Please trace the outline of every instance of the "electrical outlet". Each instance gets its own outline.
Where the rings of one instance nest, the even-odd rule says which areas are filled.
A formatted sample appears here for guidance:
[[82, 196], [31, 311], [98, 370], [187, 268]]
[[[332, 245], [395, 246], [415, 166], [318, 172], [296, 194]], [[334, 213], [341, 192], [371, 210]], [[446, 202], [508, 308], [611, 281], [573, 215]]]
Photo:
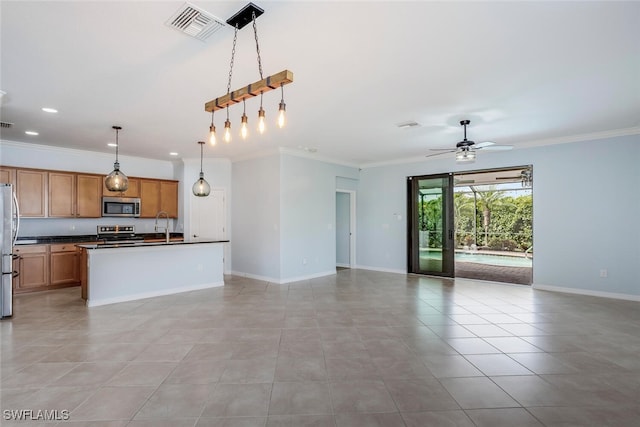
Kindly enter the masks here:
[[302, 260], [302, 264], [305, 265], [307, 264], [307, 259], [305, 256]]
[[605, 278], [608, 277], [608, 270], [606, 269], [601, 269], [600, 272], [600, 276], [601, 278]]

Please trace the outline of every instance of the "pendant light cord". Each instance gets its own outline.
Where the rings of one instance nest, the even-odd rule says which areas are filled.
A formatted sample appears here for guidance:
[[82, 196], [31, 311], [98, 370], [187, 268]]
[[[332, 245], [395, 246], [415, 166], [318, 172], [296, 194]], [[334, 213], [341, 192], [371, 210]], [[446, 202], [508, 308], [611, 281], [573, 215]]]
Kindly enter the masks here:
[[119, 145], [119, 130], [122, 128], [119, 126], [113, 126], [113, 130], [114, 128], [116, 131], [116, 156], [115, 163], [117, 164], [119, 163], [118, 159]]
[[199, 142], [201, 149], [201, 164], [200, 173], [202, 176], [203, 172], [203, 148], [204, 142]]
[[234, 34], [234, 36], [232, 48], [232, 53], [230, 63], [230, 68], [228, 82], [227, 90], [227, 94], [231, 93], [230, 92], [232, 78], [232, 74], [234, 63], [235, 54], [237, 37], [238, 30], [238, 26], [236, 23]]
[[257, 58], [260, 77], [261, 81], [264, 77], [263, 76], [263, 71], [262, 67], [260, 51], [258, 37], [257, 29], [255, 12], [252, 12], [252, 16], [254, 35], [255, 40], [256, 44]]

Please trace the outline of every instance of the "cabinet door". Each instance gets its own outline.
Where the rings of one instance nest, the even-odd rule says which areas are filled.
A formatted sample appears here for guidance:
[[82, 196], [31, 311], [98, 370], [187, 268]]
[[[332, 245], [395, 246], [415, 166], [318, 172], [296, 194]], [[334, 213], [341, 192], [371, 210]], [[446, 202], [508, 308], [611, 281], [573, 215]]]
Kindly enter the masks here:
[[16, 288], [16, 292], [30, 291], [35, 290], [46, 289], [49, 283], [49, 258], [48, 245], [28, 245], [30, 246], [14, 248], [14, 252], [19, 256], [18, 261], [18, 270], [19, 274]]
[[140, 179], [140, 186], [141, 210], [141, 217], [154, 218], [161, 209], [160, 198], [160, 180], [152, 180]]
[[15, 175], [16, 171], [12, 168], [8, 168], [0, 167], [0, 183], [13, 184], [15, 184]]
[[91, 175], [77, 174], [77, 181], [76, 214], [78, 217], [91, 218], [101, 217], [101, 205], [102, 185], [103, 177], [100, 175]]
[[24, 170], [18, 169], [16, 172], [16, 188], [18, 201], [20, 208], [20, 214], [24, 217], [45, 217], [47, 214], [47, 180], [48, 176], [46, 171], [30, 170]]
[[167, 212], [170, 218], [178, 218], [178, 182], [172, 181], [160, 181], [160, 192], [161, 210]]
[[56, 172], [48, 172], [49, 195], [48, 199], [49, 203], [49, 217], [75, 217], [76, 176], [72, 173]]
[[75, 284], [79, 283], [79, 265], [75, 244], [57, 244], [51, 246], [50, 265], [51, 275], [50, 286], [61, 285]]
[[117, 192], [109, 191], [104, 184], [104, 179], [107, 177], [103, 177], [103, 184], [102, 195], [110, 197], [133, 197], [137, 198], [140, 197], [140, 180], [137, 178], [129, 178], [129, 184], [128, 189], [124, 192]]

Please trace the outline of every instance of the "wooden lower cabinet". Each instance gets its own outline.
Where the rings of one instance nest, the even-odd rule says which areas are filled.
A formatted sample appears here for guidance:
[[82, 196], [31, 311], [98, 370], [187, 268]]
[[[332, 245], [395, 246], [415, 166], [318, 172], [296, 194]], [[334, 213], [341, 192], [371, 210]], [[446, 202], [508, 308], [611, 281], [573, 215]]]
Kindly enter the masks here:
[[80, 249], [75, 246], [81, 243], [65, 243], [63, 244], [21, 245], [14, 247], [14, 252], [18, 257], [14, 262], [14, 268], [19, 274], [14, 281], [14, 293], [40, 291], [80, 285], [82, 269], [81, 261], [82, 259]]
[[18, 257], [15, 264], [19, 274], [14, 282], [14, 290], [16, 293], [33, 291], [46, 289], [49, 285], [49, 245], [29, 245], [25, 246], [14, 247], [14, 252]]
[[79, 265], [79, 260], [77, 250], [75, 244], [52, 244], [50, 247], [50, 266], [51, 270], [50, 281], [50, 286], [67, 285], [76, 285], [80, 282]]

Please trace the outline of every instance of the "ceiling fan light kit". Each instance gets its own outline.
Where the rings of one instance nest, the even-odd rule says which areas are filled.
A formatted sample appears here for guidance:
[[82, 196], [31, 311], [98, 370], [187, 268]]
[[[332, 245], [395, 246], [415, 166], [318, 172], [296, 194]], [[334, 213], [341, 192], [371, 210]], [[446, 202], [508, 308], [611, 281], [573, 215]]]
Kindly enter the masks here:
[[[263, 14], [264, 10], [252, 3], [249, 3], [232, 17], [228, 19], [226, 23], [235, 28], [231, 57], [227, 93], [210, 101], [205, 104], [205, 111], [211, 113], [211, 124], [209, 130], [209, 141], [214, 146], [216, 142], [215, 128], [213, 119], [215, 110], [227, 109], [227, 115], [225, 123], [225, 132], [224, 139], [226, 143], [231, 141], [231, 123], [229, 117], [229, 107], [240, 102], [244, 102], [249, 98], [260, 96], [260, 107], [258, 111], [258, 133], [263, 133], [265, 129], [265, 112], [262, 106], [263, 94], [275, 89], [281, 88], [281, 100], [278, 106], [278, 116], [277, 123], [280, 128], [284, 127], [286, 107], [283, 86], [293, 82], [293, 73], [286, 69], [278, 73], [264, 77], [262, 67], [256, 22], [256, 18]], [[250, 23], [253, 25], [260, 79], [239, 89], [231, 91], [231, 84], [238, 31]], [[248, 134], [247, 127], [249, 121], [244, 108], [241, 125], [241, 137], [246, 138]]]
[[455, 149], [431, 149], [431, 151], [441, 151], [438, 153], [425, 156], [428, 157], [436, 156], [442, 154], [455, 152], [456, 156], [456, 163], [473, 163], [476, 159], [476, 151], [481, 149], [494, 150], [509, 150], [514, 147], [507, 145], [497, 145], [493, 142], [486, 141], [477, 144], [473, 141], [467, 139], [467, 127], [470, 123], [470, 120], [465, 119], [460, 121], [460, 125], [463, 126], [464, 132], [463, 140], [457, 143]]

